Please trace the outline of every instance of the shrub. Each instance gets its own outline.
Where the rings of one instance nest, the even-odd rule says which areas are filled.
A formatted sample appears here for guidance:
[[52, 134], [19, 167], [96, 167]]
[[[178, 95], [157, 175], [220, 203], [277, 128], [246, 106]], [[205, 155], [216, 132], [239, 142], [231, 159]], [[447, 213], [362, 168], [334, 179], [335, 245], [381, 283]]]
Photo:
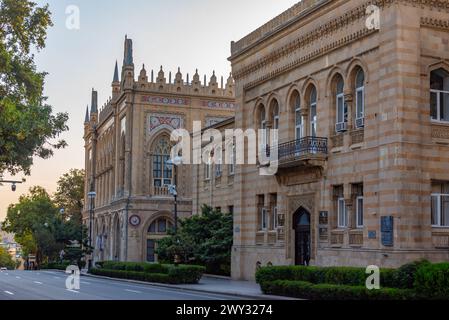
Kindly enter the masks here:
[[188, 284], [194, 284], [198, 283], [202, 276], [206, 268], [201, 266], [185, 265], [180, 265], [178, 266], [170, 266], [169, 269], [168, 275], [174, 279], [176, 279], [177, 283]]
[[61, 262], [51, 262], [45, 263], [40, 265], [40, 268], [45, 270], [46, 269], [60, 270], [64, 270], [65, 271], [70, 264], [71, 266], [71, 262], [65, 260]]
[[205, 270], [205, 268], [201, 266], [187, 265], [181, 265], [177, 266], [169, 265], [141, 263], [109, 262], [103, 262], [103, 268], [92, 268], [90, 271], [92, 274], [118, 278], [160, 283], [183, 284], [195, 284], [199, 282]]
[[98, 266], [104, 269], [113, 270], [133, 271], [151, 273], [168, 273], [168, 267], [165, 265], [159, 264], [143, 263], [127, 262], [105, 261], [106, 262], [97, 263], [97, 267]]
[[362, 286], [353, 286], [329, 284], [315, 284], [303, 281], [281, 280], [265, 282], [261, 285], [262, 291], [266, 294], [284, 295], [303, 299], [318, 300], [408, 300], [417, 299], [418, 297], [413, 290], [404, 289], [386, 288], [378, 290], [369, 290]]
[[415, 277], [417, 270], [422, 267], [431, 263], [425, 260], [414, 262], [406, 264], [397, 269], [395, 272], [393, 281], [395, 285], [395, 287], [412, 289], [414, 287]]
[[449, 299], [449, 263], [441, 263], [439, 264], [424, 264], [420, 266], [416, 272], [414, 286], [417, 291], [418, 292], [430, 297], [440, 299]]
[[[289, 266], [280, 266], [278, 267], [264, 267], [258, 270], [256, 274], [256, 281], [260, 284], [267, 281], [284, 280], [304, 281], [316, 284], [325, 283], [339, 285], [364, 286], [367, 278], [366, 270], [364, 268], [344, 267], [321, 267]], [[390, 269], [381, 269], [381, 285], [385, 287], [394, 287], [393, 285], [395, 281], [394, 270]]]

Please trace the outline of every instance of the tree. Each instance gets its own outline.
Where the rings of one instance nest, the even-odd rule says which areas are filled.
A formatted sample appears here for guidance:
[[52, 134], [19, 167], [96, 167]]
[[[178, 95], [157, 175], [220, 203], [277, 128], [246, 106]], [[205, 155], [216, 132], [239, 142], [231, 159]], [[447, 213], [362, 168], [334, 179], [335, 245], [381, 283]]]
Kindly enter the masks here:
[[59, 208], [63, 208], [65, 216], [73, 220], [78, 221], [81, 225], [82, 221], [82, 214], [84, 194], [84, 180], [85, 174], [84, 170], [76, 169], [71, 169], [68, 173], [64, 174], [58, 181], [57, 191], [54, 195], [54, 201]]
[[2, 226], [3, 230], [15, 234], [16, 241], [23, 246], [25, 251], [31, 252], [34, 248], [38, 264], [45, 258], [55, 258], [63, 246], [57, 242], [56, 238], [60, 232], [61, 219], [58, 219], [59, 211], [52, 201], [50, 196], [44, 188], [40, 187], [31, 187], [28, 195], [22, 195], [17, 204], [12, 204], [8, 207], [7, 216]]
[[16, 265], [16, 264], [6, 249], [2, 247], [0, 247], [0, 268], [3, 267], [5, 267], [9, 269], [15, 269]]
[[223, 213], [206, 206], [202, 206], [202, 215], [197, 215], [184, 219], [180, 221], [180, 226], [176, 235], [172, 231], [169, 237], [164, 238], [158, 242], [157, 254], [161, 261], [169, 262], [173, 262], [175, 254], [180, 256], [182, 263], [192, 263], [201, 264], [206, 266], [207, 272], [217, 274], [229, 274], [230, 270], [231, 255], [231, 251], [233, 240], [233, 219], [232, 215]]
[[52, 156], [55, 149], [63, 148], [67, 143], [63, 140], [53, 142], [60, 134], [68, 129], [66, 123], [68, 119], [67, 113], [53, 114], [51, 106], [46, 103], [47, 98], [43, 96], [44, 80], [47, 73], [36, 71], [32, 50], [41, 51], [45, 46], [46, 32], [48, 27], [52, 26], [51, 16], [47, 6], [39, 7], [33, 2], [26, 0], [0, 0], [0, 174], [5, 171], [15, 174], [22, 171], [29, 176], [34, 155], [45, 159]]

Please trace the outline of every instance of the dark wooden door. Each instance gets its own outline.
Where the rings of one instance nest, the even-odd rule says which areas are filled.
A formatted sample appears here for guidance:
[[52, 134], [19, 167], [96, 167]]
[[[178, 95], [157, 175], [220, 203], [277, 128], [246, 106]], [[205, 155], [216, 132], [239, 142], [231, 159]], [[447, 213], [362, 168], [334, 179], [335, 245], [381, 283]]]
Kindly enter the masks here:
[[311, 242], [310, 221], [310, 214], [306, 211], [304, 209], [300, 209], [294, 216], [295, 242], [295, 265], [309, 265], [310, 261]]
[[155, 262], [155, 240], [149, 239], [147, 241], [147, 262]]

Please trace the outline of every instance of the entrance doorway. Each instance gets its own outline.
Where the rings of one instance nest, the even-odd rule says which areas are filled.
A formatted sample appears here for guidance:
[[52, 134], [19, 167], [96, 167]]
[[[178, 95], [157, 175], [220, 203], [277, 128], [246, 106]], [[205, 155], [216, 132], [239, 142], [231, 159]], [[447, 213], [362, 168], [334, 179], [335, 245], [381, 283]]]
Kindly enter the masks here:
[[311, 242], [311, 236], [310, 213], [306, 210], [301, 208], [293, 215], [293, 227], [295, 231], [295, 265], [304, 265], [308, 266], [310, 262]]

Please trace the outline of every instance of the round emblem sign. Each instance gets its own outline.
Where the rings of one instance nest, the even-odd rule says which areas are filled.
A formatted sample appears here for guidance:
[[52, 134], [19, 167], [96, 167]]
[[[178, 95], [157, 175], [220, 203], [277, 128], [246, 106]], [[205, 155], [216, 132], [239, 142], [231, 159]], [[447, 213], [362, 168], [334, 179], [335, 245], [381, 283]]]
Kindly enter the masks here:
[[139, 216], [135, 215], [131, 216], [129, 220], [131, 225], [136, 227], [136, 226], [140, 225], [141, 220]]

